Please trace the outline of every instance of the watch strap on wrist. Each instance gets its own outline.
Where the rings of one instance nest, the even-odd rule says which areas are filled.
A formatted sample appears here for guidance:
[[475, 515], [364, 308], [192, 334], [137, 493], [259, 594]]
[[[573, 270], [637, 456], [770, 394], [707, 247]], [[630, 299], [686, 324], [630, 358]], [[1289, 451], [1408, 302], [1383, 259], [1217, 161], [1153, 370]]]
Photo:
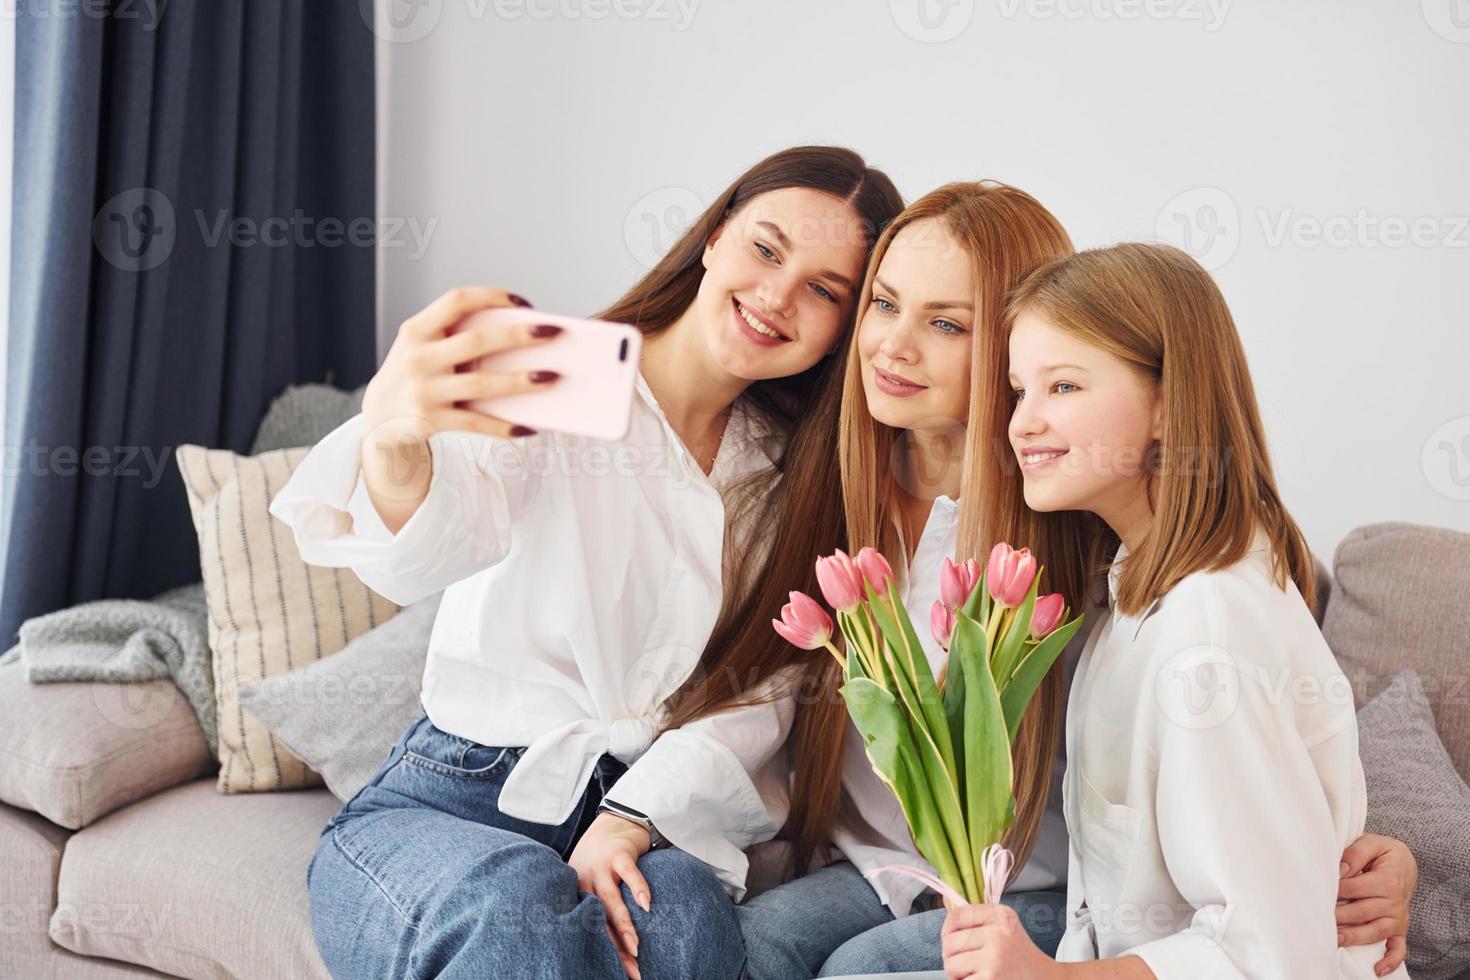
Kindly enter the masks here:
[[642, 825], [648, 832], [650, 836], [650, 848], [656, 848], [666, 843], [666, 839], [658, 831], [649, 817], [638, 810], [610, 800], [604, 799], [599, 803], [598, 812], [607, 812]]

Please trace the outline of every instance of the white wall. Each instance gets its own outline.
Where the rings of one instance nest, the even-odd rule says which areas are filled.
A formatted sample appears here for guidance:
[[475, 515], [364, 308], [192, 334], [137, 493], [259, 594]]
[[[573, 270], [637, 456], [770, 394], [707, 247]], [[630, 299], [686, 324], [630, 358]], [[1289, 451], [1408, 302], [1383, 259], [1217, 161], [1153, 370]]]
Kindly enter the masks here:
[[1217, 272], [1248, 349], [1284, 492], [1316, 551], [1326, 558], [1355, 525], [1399, 519], [1470, 530], [1470, 0], [1239, 2], [1228, 0], [783, 0], [425, 0], [378, 0], [395, 5], [401, 28], [381, 27], [389, 74], [383, 215], [416, 223], [426, 250], [405, 229], [384, 256], [383, 333], [452, 284], [489, 283], [516, 289], [542, 308], [585, 313], [617, 296], [682, 216], [767, 152], [804, 141], [850, 145], [890, 172], [909, 200], [946, 180], [993, 177], [1031, 190], [1063, 220], [1080, 247], [1160, 235], [1191, 246]]

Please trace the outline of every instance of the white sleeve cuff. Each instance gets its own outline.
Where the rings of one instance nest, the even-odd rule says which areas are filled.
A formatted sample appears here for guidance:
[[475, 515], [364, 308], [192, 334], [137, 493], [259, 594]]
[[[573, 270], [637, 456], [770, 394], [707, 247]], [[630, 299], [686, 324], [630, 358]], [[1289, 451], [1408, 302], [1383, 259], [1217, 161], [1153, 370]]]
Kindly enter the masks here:
[[1192, 928], [1128, 949], [1123, 955], [1139, 956], [1160, 980], [1197, 980], [1202, 977], [1211, 980], [1245, 980], [1246, 975], [1241, 971], [1215, 938]]
[[711, 866], [736, 903], [744, 897], [748, 862], [743, 850], [775, 836], [778, 828], [752, 781], [730, 749], [704, 733], [675, 729], [662, 734], [606, 794], [607, 799], [645, 814], [669, 842]]
[[509, 505], [503, 480], [475, 465], [474, 445], [460, 433], [438, 432], [429, 438], [433, 469], [427, 496], [397, 534], [389, 533], [370, 500], [361, 471], [362, 418], [360, 414], [341, 425], [312, 448], [271, 503], [270, 512], [292, 528], [300, 557], [309, 564], [351, 568], [367, 586], [399, 605], [409, 605], [503, 558], [511, 542]]

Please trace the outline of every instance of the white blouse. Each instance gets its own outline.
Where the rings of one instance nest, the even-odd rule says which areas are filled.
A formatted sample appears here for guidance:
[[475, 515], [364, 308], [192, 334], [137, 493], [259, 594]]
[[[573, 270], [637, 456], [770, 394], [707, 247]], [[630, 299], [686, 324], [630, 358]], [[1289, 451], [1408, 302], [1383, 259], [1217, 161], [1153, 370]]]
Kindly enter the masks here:
[[429, 642], [422, 705], [436, 727], [484, 745], [529, 747], [504, 784], [498, 805], [509, 816], [549, 825], [569, 819], [603, 753], [630, 765], [607, 797], [647, 815], [670, 842], [711, 865], [737, 900], [744, 895], [747, 847], [772, 837], [786, 819], [789, 793], [779, 755], [793, 716], [792, 676], [767, 681], [786, 688], [775, 701], [710, 716], [654, 738], [668, 699], [697, 665], [721, 605], [725, 510], [722, 492], [747, 475], [772, 468], [782, 449], [779, 436], [744, 399], [736, 402], [709, 478], [693, 460], [640, 376], [629, 436], [617, 443], [547, 432], [512, 441], [452, 430], [431, 435], [432, 475], [427, 497], [396, 535], [389, 532], [374, 509], [361, 474], [362, 415], [349, 420], [315, 445], [271, 504], [270, 512], [292, 527], [302, 558], [311, 564], [350, 567], [371, 589], [402, 605], [445, 590]]
[[[1366, 797], [1351, 689], [1294, 584], [1283, 590], [1272, 582], [1270, 549], [1262, 534], [1244, 559], [1223, 570], [1190, 574], [1138, 618], [1112, 611], [1087, 645], [1070, 693], [1067, 734], [1070, 764], [1064, 779], [1064, 808], [1070, 835], [1068, 924], [1056, 958], [1062, 962], [1139, 955], [1159, 978], [1370, 978], [1386, 944], [1338, 949], [1334, 916], [1341, 852], [1365, 829]], [[1116, 562], [1108, 582], [1115, 602], [1119, 567]], [[1403, 966], [1389, 976], [1408, 980]]]
[[[862, 872], [893, 864], [917, 867], [934, 874], [934, 868], [919, 854], [898, 801], [873, 770], [856, 727], [849, 719], [844, 744], [843, 790], [873, 833], [874, 840], [839, 822], [833, 833], [833, 844]], [[933, 638], [928, 625], [931, 608], [939, 596], [940, 571], [945, 558], [954, 559], [957, 545], [958, 502], [942, 495], [935, 500], [907, 572], [900, 583], [900, 594], [936, 677], [949, 661], [946, 653]], [[1065, 887], [1068, 849], [1059, 782], [1066, 763], [1062, 738], [1058, 738], [1052, 791], [1030, 859], [1013, 878], [1006, 891], [1058, 890]], [[878, 897], [897, 918], [908, 915], [913, 902], [926, 886], [908, 877], [887, 872], [869, 880]], [[1083, 645], [1079, 635], [1062, 655], [1068, 670], [1074, 668]]]

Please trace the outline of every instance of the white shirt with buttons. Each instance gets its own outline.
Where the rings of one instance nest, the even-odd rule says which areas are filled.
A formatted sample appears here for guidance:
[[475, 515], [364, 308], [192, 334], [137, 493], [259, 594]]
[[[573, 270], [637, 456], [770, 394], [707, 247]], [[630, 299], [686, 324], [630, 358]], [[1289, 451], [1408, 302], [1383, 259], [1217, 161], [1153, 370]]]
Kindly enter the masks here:
[[774, 836], [788, 813], [788, 789], [780, 753], [794, 710], [790, 675], [766, 681], [783, 688], [775, 700], [694, 721], [655, 738], [667, 698], [694, 671], [721, 606], [726, 491], [735, 481], [772, 467], [782, 449], [779, 435], [742, 399], [736, 402], [709, 478], [695, 464], [640, 376], [628, 438], [615, 443], [551, 432], [511, 441], [462, 432], [438, 432], [428, 439], [434, 466], [427, 497], [396, 535], [386, 530], [367, 493], [360, 468], [363, 416], [349, 420], [315, 445], [271, 504], [270, 512], [292, 527], [302, 559], [312, 564], [352, 568], [365, 584], [396, 603], [408, 604], [443, 590], [425, 667], [422, 705], [435, 727], [484, 745], [529, 747], [504, 784], [499, 806], [506, 815], [550, 825], [569, 820], [599, 758], [607, 752], [630, 766], [607, 797], [647, 815], [667, 840], [711, 865], [736, 900], [744, 895], [747, 847]]
[[[1274, 585], [1267, 539], [1258, 535], [1249, 555], [1227, 569], [1189, 574], [1139, 617], [1111, 612], [1088, 642], [1069, 695], [1064, 811], [1070, 833], [1068, 923], [1057, 957], [1061, 962], [1139, 955], [1159, 978], [1372, 978], [1385, 944], [1338, 949], [1334, 913], [1341, 853], [1364, 829], [1367, 801], [1351, 690], [1294, 584]], [[1115, 598], [1118, 564], [1108, 580]], [[1389, 976], [1408, 980], [1403, 966]]]

